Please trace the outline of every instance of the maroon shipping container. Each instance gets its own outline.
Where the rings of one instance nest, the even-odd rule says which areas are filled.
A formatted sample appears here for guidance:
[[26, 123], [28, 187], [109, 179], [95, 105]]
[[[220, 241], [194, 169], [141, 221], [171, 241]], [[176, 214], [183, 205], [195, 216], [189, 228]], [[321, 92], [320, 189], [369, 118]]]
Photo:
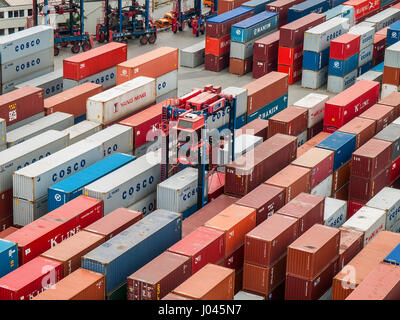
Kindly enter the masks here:
[[316, 136], [317, 135], [321, 132], [323, 131], [323, 121], [320, 121], [313, 126], [307, 129], [307, 140], [309, 140]]
[[365, 144], [354, 152], [353, 152], [351, 160], [351, 167], [350, 172], [351, 176], [355, 176], [363, 178], [368, 178], [370, 179], [374, 177], [386, 167], [391, 164], [392, 154], [392, 143], [387, 141], [375, 139], [371, 139]]
[[285, 290], [285, 281], [281, 281], [283, 282], [280, 284], [274, 289], [266, 296], [266, 300], [273, 300], [280, 301], [284, 300]]
[[393, 92], [384, 98], [379, 101], [379, 104], [382, 105], [386, 105], [394, 108], [395, 110], [395, 115], [394, 117], [396, 118], [400, 116], [400, 92]]
[[235, 134], [238, 136], [241, 134], [249, 134], [263, 138], [263, 142], [267, 139], [268, 135], [268, 120], [257, 118], [240, 128], [235, 130]]
[[340, 232], [338, 229], [319, 224], [315, 224], [288, 247], [287, 256], [287, 275], [292, 275], [311, 280], [329, 265], [330, 261], [338, 258], [340, 243]]
[[230, 58], [229, 65], [229, 73], [239, 75], [241, 76], [247, 73], [252, 71], [253, 57], [250, 57], [244, 60], [234, 58]]
[[243, 272], [243, 289], [249, 291], [257, 293], [264, 295], [268, 295], [270, 293], [285, 280], [286, 262], [286, 254], [285, 254], [279, 258], [271, 265], [267, 267], [262, 267], [254, 265], [248, 263], [244, 263]]
[[287, 203], [298, 195], [303, 192], [310, 192], [310, 185], [311, 169], [304, 168], [292, 165], [288, 165], [276, 174], [267, 180], [264, 184], [281, 187], [285, 189], [285, 202]]
[[337, 170], [333, 173], [332, 186], [332, 192], [338, 191], [340, 189], [346, 184], [349, 182], [350, 177], [350, 173], [351, 161], [348, 161]]
[[0, 219], [0, 230], [4, 230], [8, 228], [9, 227], [13, 226], [13, 215], [9, 215], [9, 216]]
[[340, 270], [339, 259], [335, 257], [334, 261], [330, 262], [321, 272], [311, 279], [303, 279], [303, 278], [288, 274], [286, 277], [285, 296], [285, 300], [317, 300], [332, 286], [333, 278]]
[[86, 52], [83, 52], [77, 55], [72, 56], [63, 60], [63, 78], [78, 81], [113, 67], [122, 62], [127, 61], [127, 43], [111, 42], [109, 43], [92, 49]]
[[286, 255], [287, 247], [299, 237], [299, 224], [297, 219], [279, 214], [275, 214], [245, 235], [245, 242], [244, 262], [261, 267], [268, 267], [278, 260], [282, 255]]
[[206, 22], [206, 36], [209, 37], [220, 38], [226, 35], [231, 33], [231, 26], [236, 23], [240, 21], [244, 20], [254, 15], [254, 10], [251, 11], [246, 13], [241, 15], [241, 16], [229, 20], [222, 23], [218, 23]]
[[271, 61], [267, 61], [267, 62], [255, 60], [253, 56], [252, 74], [253, 78], [257, 79], [273, 71], [277, 71], [278, 66], [278, 62], [277, 58]]
[[294, 165], [306, 168], [311, 169], [310, 182], [310, 189], [312, 189], [316, 186], [326, 178], [333, 172], [333, 168], [334, 152], [330, 150], [314, 147], [292, 162], [292, 165]]
[[[303, 2], [305, 0], [277, 0], [266, 5], [266, 10], [268, 11], [277, 12], [279, 15], [279, 26], [282, 26], [281, 22], [286, 22], [287, 20], [288, 12], [289, 8], [296, 4]], [[285, 24], [287, 23], [282, 23]]]
[[288, 135], [297, 136], [299, 135], [307, 129], [308, 113], [308, 109], [292, 106], [288, 107], [273, 116], [269, 120], [269, 127], [268, 136], [271, 137], [277, 133], [288, 134]]
[[265, 62], [274, 61], [272, 60], [277, 60], [278, 56], [279, 37], [280, 33], [278, 30], [254, 42], [253, 51], [253, 56], [254, 60]]
[[215, 56], [211, 54], [209, 54], [205, 55], [205, 70], [214, 71], [214, 72], [218, 72], [228, 67], [229, 65], [229, 53], [221, 56]]
[[243, 269], [244, 257], [244, 245], [241, 245], [240, 247], [236, 249], [231, 253], [224, 258], [224, 265], [222, 266], [233, 269], [237, 272]]
[[[0, 192], [0, 222], [8, 217], [13, 215], [13, 192], [12, 188], [7, 190], [3, 192]], [[0, 230], [2, 230], [2, 225], [0, 225]]]
[[304, 33], [308, 30], [326, 21], [326, 16], [323, 14], [311, 13], [307, 15], [290, 23], [285, 25], [280, 28], [280, 37], [279, 46], [291, 48], [295, 48], [303, 44], [304, 38]]
[[182, 238], [186, 237], [189, 234], [194, 231], [199, 227], [202, 226], [209, 220], [234, 203], [239, 199], [232, 196], [225, 195], [221, 195], [200, 209], [182, 222]]
[[375, 133], [378, 133], [395, 119], [395, 109], [392, 107], [380, 104], [376, 104], [372, 106], [367, 110], [360, 115], [361, 118], [364, 118], [374, 120], [376, 123], [375, 129]]
[[264, 76], [251, 82], [243, 87], [243, 88], [248, 90], [247, 111], [247, 115], [249, 115], [260, 109], [264, 107], [269, 103], [288, 93], [288, 76], [286, 73], [274, 72], [270, 72]]
[[106, 241], [123, 231], [141, 219], [143, 216], [142, 212], [135, 211], [124, 208], [120, 208], [113, 211], [97, 221], [83, 229], [83, 230], [104, 236]]
[[389, 186], [390, 180], [390, 164], [373, 178], [369, 179], [362, 178], [355, 176], [350, 176], [349, 200], [353, 200], [361, 202], [367, 202], [381, 190], [385, 187]]
[[348, 200], [347, 216], [347, 220], [351, 218], [360, 208], [366, 205], [366, 200], [365, 202], [361, 202], [350, 200]]
[[392, 67], [384, 66], [383, 77], [382, 82], [386, 84], [390, 84], [395, 86], [399, 86], [400, 84], [400, 68], [396, 68]]
[[154, 259], [127, 278], [127, 300], [159, 300], [165, 297], [170, 292], [182, 283], [192, 275], [190, 258], [185, 256], [166, 251]]
[[319, 223], [323, 224], [324, 206], [324, 197], [313, 195], [306, 193], [301, 193], [282, 208], [278, 210], [278, 214], [284, 215], [298, 219], [299, 223], [299, 236], [303, 234], [315, 224]]
[[43, 111], [44, 105], [44, 89], [30, 86], [26, 86], [24, 87], [2, 95], [0, 95], [0, 118], [3, 118], [6, 122], [6, 126], [9, 126], [20, 121], [31, 117]]
[[[362, 118], [362, 114], [361, 116], [353, 119], [349, 122], [336, 131], [343, 132], [353, 134], [356, 136], [356, 150], [363, 145], [375, 135], [376, 131], [376, 123], [373, 119]], [[371, 107], [367, 112], [372, 108]]]
[[375, 34], [374, 37], [374, 45], [373, 56], [374, 58], [382, 56], [384, 56], [386, 45], [386, 36]]
[[194, 274], [209, 263], [215, 263], [224, 257], [225, 249], [225, 233], [222, 231], [207, 227], [201, 226], [171, 247], [167, 251], [190, 257], [191, 259], [191, 266], [192, 274]]
[[363, 233], [355, 230], [347, 229], [343, 228], [339, 228], [340, 232], [340, 237], [339, 260], [340, 258], [339, 264], [340, 270], [351, 261], [363, 248]]
[[297, 147], [297, 137], [278, 134], [254, 148], [254, 152], [249, 154], [245, 154], [237, 159], [232, 163], [226, 166], [226, 174], [225, 193], [242, 196], [253, 190], [267, 179], [271, 177], [285, 167], [296, 157]]

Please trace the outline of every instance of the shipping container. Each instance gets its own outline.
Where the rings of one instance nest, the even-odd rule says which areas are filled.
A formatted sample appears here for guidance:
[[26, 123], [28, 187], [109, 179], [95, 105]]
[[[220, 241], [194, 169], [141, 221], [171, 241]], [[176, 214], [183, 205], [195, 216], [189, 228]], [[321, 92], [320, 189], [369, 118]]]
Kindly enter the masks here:
[[249, 293], [244, 291], [240, 291], [234, 296], [234, 300], [265, 300], [265, 297], [262, 295], [255, 295], [257, 294]]
[[180, 55], [180, 66], [192, 68], [194, 68], [203, 64], [204, 64], [205, 48], [205, 39], [200, 42], [180, 50], [179, 57]]
[[279, 46], [278, 53], [278, 60], [279, 64], [284, 65], [288, 65], [288, 66], [300, 64], [303, 60], [303, 54], [304, 54], [303, 50], [303, 46], [302, 44], [294, 48], [290, 48], [282, 46]]
[[215, 56], [220, 56], [229, 53], [230, 49], [231, 42], [231, 38], [230, 34], [228, 34], [220, 38], [206, 37], [205, 54], [211, 54]]
[[[356, 135], [356, 144], [355, 148], [358, 149], [371, 139], [374, 135], [376, 130], [376, 123], [372, 120], [367, 118], [363, 118], [361, 114], [359, 118], [358, 116], [340, 128], [339, 127], [338, 132], [343, 132]], [[369, 112], [370, 108], [367, 112]]]
[[389, 124], [389, 125], [374, 136], [375, 139], [387, 141], [391, 143], [392, 145], [392, 151], [391, 155], [392, 157], [392, 161], [396, 160], [400, 155], [400, 125], [393, 124]]
[[360, 51], [360, 35], [356, 35], [348, 33], [346, 33], [332, 40], [330, 44], [330, 58], [333, 59], [346, 60]]
[[329, 56], [329, 48], [327, 48], [319, 52], [309, 51], [305, 50], [303, 53], [302, 65], [303, 69], [314, 70], [312, 71], [317, 71], [329, 65], [330, 61]]
[[357, 69], [355, 69], [343, 77], [334, 76], [332, 75], [328, 75], [328, 79], [327, 90], [334, 93], [339, 93], [349, 88], [355, 84], [356, 83], [357, 75]]
[[64, 78], [63, 81], [63, 85], [64, 91], [68, 90], [81, 85], [83, 84], [90, 83], [100, 85], [104, 89], [102, 90], [108, 89], [116, 85], [116, 70], [117, 70], [116, 66], [113, 66], [113, 67], [95, 74], [89, 76], [82, 79], [78, 81]]
[[143, 216], [145, 216], [152, 212], [157, 208], [156, 204], [157, 194], [158, 193], [154, 192], [152, 193], [151, 193], [147, 196], [129, 206], [128, 209], [131, 210], [138, 211], [142, 212]]
[[[253, 151], [254, 148], [262, 143], [263, 139], [260, 137], [255, 136], [251, 134], [241, 134], [235, 138], [234, 142], [235, 146], [234, 147], [235, 153], [234, 160], [245, 154]], [[214, 158], [212, 162], [217, 161], [218, 165], [225, 165], [232, 162], [232, 150], [231, 143], [226, 143], [219, 147], [218, 159], [214, 160]], [[235, 130], [235, 135], [237, 132]]]
[[244, 60], [234, 58], [230, 58], [229, 65], [229, 73], [234, 74], [241, 76], [248, 73], [252, 71], [252, 67], [253, 61], [252, 57], [250, 57]]
[[394, 44], [400, 40], [400, 32], [399, 34], [400, 28], [400, 22], [398, 21], [396, 22], [395, 22], [388, 27], [385, 29], [387, 29], [384, 33], [384, 34], [386, 37], [386, 42], [387, 46], [390, 46]]
[[342, 77], [345, 78], [347, 74], [351, 73], [353, 71], [358, 68], [359, 62], [359, 54], [357, 53], [352, 56], [348, 58], [345, 60], [340, 60], [332, 58], [329, 59], [329, 64], [328, 71], [329, 75], [338, 77]]
[[300, 0], [279, 0], [268, 3], [266, 6], [267, 11], [277, 12], [279, 15], [279, 27], [280, 27], [287, 24], [287, 17], [289, 8], [298, 3], [303, 2]]
[[180, 214], [171, 212], [164, 210], [156, 210], [133, 225], [82, 257], [82, 267], [105, 275], [106, 294], [110, 293], [126, 282], [127, 277], [138, 270], [172, 245], [181, 239], [181, 224], [182, 220]]
[[293, 84], [300, 80], [302, 76], [302, 65], [301, 63], [297, 63], [299, 64], [289, 66], [278, 64], [278, 72], [288, 74], [288, 82], [289, 84]]
[[59, 93], [63, 91], [63, 72], [62, 68], [52, 72], [21, 83], [15, 85], [16, 90], [26, 86], [38, 87], [44, 89], [44, 99], [48, 98]]
[[325, 67], [318, 71], [314, 71], [305, 69], [302, 70], [302, 79], [301, 86], [305, 88], [317, 89], [319, 88], [327, 82], [328, 74], [328, 66]]
[[346, 5], [344, 5], [340, 4], [346, 1], [340, 0], [332, 0], [331, 3], [331, 9], [323, 13], [326, 15], [326, 20], [333, 19], [331, 18], [337, 17], [348, 18], [349, 20], [350, 26], [352, 26], [355, 24], [355, 20], [354, 7]]
[[395, 22], [400, 19], [400, 10], [395, 8], [388, 8], [378, 13], [371, 17], [366, 18], [364, 22], [368, 22], [375, 25], [375, 31], [378, 31], [384, 28], [389, 26]]
[[378, 0], [369, 1], [365, 0], [350, 0], [343, 3], [343, 5], [346, 5], [353, 6], [355, 10], [355, 19], [356, 21], [364, 17], [369, 14], [369, 13], [374, 12], [380, 7], [380, 1]]
[[290, 106], [277, 114], [269, 118], [268, 133], [269, 138], [273, 136], [278, 133], [296, 136], [300, 135], [303, 131], [307, 129], [308, 116], [308, 112], [306, 109], [298, 107]]
[[22, 120], [20, 119], [19, 121], [9, 125], [7, 125], [6, 130], [9, 131], [14, 130], [21, 127], [22, 126], [28, 124], [33, 121], [37, 120], [44, 117], [45, 115], [46, 114], [42, 111], [30, 117], [26, 118]]
[[0, 235], [0, 277], [2, 277], [13, 271], [18, 268], [19, 264], [18, 263], [18, 245], [14, 242], [2, 239], [2, 238], [7, 236], [3, 230], [4, 235]]
[[347, 202], [342, 200], [335, 199], [333, 198], [327, 197], [325, 198], [324, 209], [324, 225], [331, 227], [339, 228], [346, 220], [347, 214]]
[[400, 78], [400, 72], [399, 68], [387, 67], [389, 66], [384, 66], [383, 79], [382, 78], [383, 83], [393, 85], [398, 87], [400, 83], [399, 76]]
[[275, 60], [278, 56], [278, 47], [279, 43], [280, 33], [279, 31], [276, 31], [254, 42], [253, 54], [253, 58], [258, 61], [264, 61], [262, 62]]
[[69, 140], [69, 145], [71, 145], [84, 139], [98, 132], [102, 129], [100, 124], [93, 122], [85, 120], [83, 121], [78, 123], [68, 128], [63, 130], [62, 132], [68, 134], [69, 136], [70, 142]]
[[330, 134], [331, 133], [324, 132], [320, 132], [315, 136], [310, 139], [302, 145], [297, 149], [297, 158], [298, 158], [309, 150], [316, 146], [317, 144], [327, 138]]
[[288, 13], [287, 21], [289, 23], [295, 20], [297, 20], [311, 13], [316, 13], [320, 14], [326, 11], [330, 8], [329, 1], [323, 0], [308, 0], [295, 5], [289, 8]]
[[240, 130], [235, 130], [235, 134], [237, 135], [244, 134], [250, 134], [255, 136], [260, 137], [265, 141], [267, 139], [268, 135], [268, 120], [259, 119], [255, 119], [242, 127], [241, 126]]
[[9, 227], [0, 232], [0, 239], [2, 239], [11, 234], [19, 229], [20, 228], [13, 227]]
[[340, 237], [339, 262], [340, 270], [352, 260], [363, 248], [363, 233], [358, 231], [349, 229], [339, 228], [340, 232]]
[[325, 103], [329, 100], [329, 96], [321, 94], [314, 93], [310, 93], [310, 94], [292, 104], [294, 106], [308, 109], [308, 117], [307, 128], [310, 128], [322, 121], [324, 117], [324, 113]]
[[31, 201], [17, 197], [13, 197], [13, 221], [14, 225], [21, 226], [25, 226], [34, 221], [45, 215], [48, 211], [48, 199], [47, 195], [33, 201]]
[[356, 82], [363, 80], [375, 81], [378, 82], [382, 83], [383, 74], [382, 72], [378, 72], [370, 70], [365, 73], [357, 77]]

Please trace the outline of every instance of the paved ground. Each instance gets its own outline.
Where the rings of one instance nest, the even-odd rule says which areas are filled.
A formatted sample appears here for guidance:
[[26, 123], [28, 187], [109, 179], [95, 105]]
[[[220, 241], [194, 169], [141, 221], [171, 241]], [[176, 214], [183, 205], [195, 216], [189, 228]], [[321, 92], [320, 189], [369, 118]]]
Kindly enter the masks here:
[[[252, 81], [251, 73], [241, 76], [233, 75], [228, 72], [228, 68], [219, 73], [204, 70], [204, 65], [193, 69], [180, 66], [178, 74], [178, 94], [181, 95], [190, 91], [194, 87], [201, 87], [207, 84], [221, 85], [224, 88], [231, 86], [242, 86]], [[197, 37], [192, 34], [190, 28], [185, 28], [184, 32], [179, 32], [175, 34], [171, 31], [163, 31], [158, 34], [157, 42], [153, 45], [149, 45], [141, 46], [138, 40], [131, 40], [128, 44], [128, 58], [132, 58], [161, 46], [168, 46], [181, 49], [189, 46], [204, 40], [204, 36]], [[289, 87], [289, 104], [293, 103], [311, 92], [318, 92], [327, 94], [332, 96], [332, 93], [328, 93], [323, 89], [317, 90], [305, 89], [300, 86], [300, 81], [298, 83]], [[62, 68], [62, 60], [72, 54], [69, 48], [60, 49], [60, 55], [55, 58], [55, 69]], [[154, 13], [155, 18], [161, 17], [164, 13], [169, 11], [172, 5], [161, 5]], [[99, 45], [97, 42], [95, 46]]]

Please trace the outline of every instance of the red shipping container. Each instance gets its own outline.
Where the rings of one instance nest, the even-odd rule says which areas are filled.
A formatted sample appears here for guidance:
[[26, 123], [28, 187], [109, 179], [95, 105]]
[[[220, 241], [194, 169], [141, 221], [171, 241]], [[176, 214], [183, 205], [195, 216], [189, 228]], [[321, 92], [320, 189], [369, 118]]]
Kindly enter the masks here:
[[[376, 133], [376, 124], [374, 120], [365, 118], [362, 118], [361, 114], [360, 117], [356, 117], [340, 128], [337, 131], [348, 133], [356, 135], [356, 150], [363, 145], [373, 137]], [[365, 112], [367, 112], [373, 108], [372, 106], [371, 108]]]
[[291, 275], [311, 280], [328, 266], [330, 262], [338, 258], [340, 243], [340, 231], [336, 228], [329, 227], [319, 224], [315, 224], [288, 247], [287, 256], [287, 267], [286, 271], [287, 275]]
[[24, 264], [78, 232], [103, 216], [103, 201], [81, 195], [65, 204], [57, 209], [41, 217], [10, 235], [5, 239], [11, 241], [18, 243], [19, 265]]
[[231, 36], [232, 35], [228, 34], [220, 38], [218, 38], [206, 37], [205, 52], [205, 54], [211, 54], [215, 56], [220, 56], [230, 52], [230, 48]]
[[303, 2], [303, 0], [279, 0], [268, 3], [266, 6], [267, 11], [277, 12], [279, 15], [279, 27], [286, 24], [288, 13], [289, 8], [296, 4]]
[[308, 109], [293, 106], [289, 106], [283, 110], [273, 116], [268, 120], [269, 122], [268, 137], [271, 137], [278, 133], [290, 135], [295, 136], [299, 135], [307, 129], [308, 113]]
[[295, 48], [291, 48], [279, 46], [279, 53], [278, 64], [283, 65], [290, 66], [295, 65], [302, 64], [303, 54], [303, 43]]
[[205, 55], [205, 70], [214, 71], [214, 72], [218, 72], [228, 67], [229, 65], [229, 53], [221, 56], [217, 56], [209, 54]]
[[70, 57], [63, 60], [63, 78], [78, 81], [113, 67], [122, 62], [127, 61], [127, 44], [116, 42], [112, 42], [95, 48], [88, 51]]
[[355, 20], [357, 20], [367, 15], [372, 12], [374, 12], [374, 14], [377, 9], [379, 9], [380, 4], [380, 0], [371, 0], [373, 1], [365, 0], [352, 0], [341, 3], [344, 5], [348, 5], [354, 7], [355, 13], [354, 11], [355, 16]]
[[347, 220], [351, 218], [361, 207], [365, 206], [366, 202], [360, 202], [352, 200], [350, 200], [348, 201], [347, 216]]
[[290, 85], [295, 83], [300, 80], [301, 80], [302, 72], [302, 61], [296, 65], [290, 66], [282, 65], [278, 64], [278, 72], [280, 72], [288, 74], [289, 78], [288, 77], [288, 82]]
[[323, 223], [324, 209], [324, 197], [313, 195], [306, 193], [301, 193], [295, 198], [284, 206], [283, 208], [279, 209], [277, 213], [286, 216], [292, 217], [298, 219], [299, 223], [299, 236], [303, 234], [313, 226], [314, 224]]
[[253, 78], [257, 79], [273, 71], [277, 71], [278, 62], [277, 58], [274, 59], [276, 60], [264, 62], [266, 61], [259, 61], [254, 59], [254, 57], [253, 56], [252, 72]]
[[162, 120], [162, 109], [164, 104], [163, 102], [150, 107], [149, 107], [144, 110], [137, 113], [130, 117], [123, 120], [119, 122], [119, 124], [131, 127], [133, 128], [133, 134], [134, 140], [133, 145], [135, 149], [141, 146], [154, 139], [155, 135], [160, 127]]
[[237, 272], [243, 269], [244, 257], [244, 245], [242, 245], [230, 254], [224, 258], [224, 266], [228, 268], [233, 269]]
[[340, 270], [352, 260], [363, 248], [363, 233], [355, 230], [347, 229], [343, 228], [339, 228], [340, 232], [340, 239], [339, 260], [339, 264]]
[[363, 178], [368, 178], [370, 179], [374, 177], [390, 164], [391, 164], [392, 152], [392, 144], [391, 142], [375, 139], [371, 139], [361, 147], [354, 152], [353, 152], [351, 160], [351, 166], [350, 173], [353, 178], [355, 176]]
[[41, 257], [37, 257], [28, 263], [19, 267], [10, 273], [0, 278], [0, 300], [30, 300], [59, 281], [63, 278], [63, 268], [61, 263], [53, 260]]
[[270, 217], [279, 209], [285, 205], [285, 191], [283, 188], [261, 184], [256, 188], [246, 195], [238, 200], [236, 204], [247, 207], [251, 208], [256, 209], [256, 225], [258, 225]]
[[253, 58], [251, 57], [248, 58], [244, 60], [234, 58], [230, 58], [229, 65], [229, 73], [239, 75], [241, 76], [252, 71]]
[[253, 59], [261, 62], [266, 62], [278, 59], [278, 52], [279, 38], [280, 32], [276, 31], [262, 38], [255, 41], [253, 48]]
[[265, 141], [267, 139], [268, 135], [268, 120], [257, 118], [250, 122], [245, 125], [239, 129], [235, 130], [235, 133], [238, 137], [240, 134], [249, 134], [260, 137]]
[[395, 161], [391, 163], [390, 170], [390, 184], [396, 180], [396, 179], [400, 177], [400, 157], [395, 160]]
[[326, 102], [325, 106], [324, 121], [324, 126], [329, 126], [339, 128], [363, 112], [368, 109], [378, 101], [380, 84], [378, 82], [366, 80], [361, 80], [352, 86], [338, 94]]
[[224, 242], [225, 235], [223, 231], [205, 227], [200, 227], [168, 249], [168, 251], [174, 253], [186, 256], [191, 258], [191, 263], [192, 275], [209, 263], [217, 263], [220, 259], [224, 257], [225, 249], [225, 240]]
[[333, 168], [334, 152], [330, 150], [323, 149], [314, 147], [301, 156], [293, 161], [292, 164], [298, 166], [306, 168], [311, 169], [310, 184], [310, 189], [312, 189], [316, 186], [326, 178], [333, 172]]
[[13, 191], [14, 190], [10, 189], [3, 192], [0, 192], [0, 221], [8, 217], [13, 214]]
[[348, 33], [346, 33], [332, 40], [330, 44], [330, 58], [334, 59], [345, 60], [354, 55], [360, 51], [360, 35], [355, 35]]
[[18, 230], [18, 228], [14, 227], [7, 227], [7, 228], [0, 232], [0, 239], [4, 239], [4, 238]]
[[354, 200], [364, 202], [368, 201], [378, 193], [382, 189], [390, 184], [390, 165], [384, 169], [373, 178], [371, 179], [367, 179], [354, 176], [350, 176], [349, 200]]
[[0, 95], [0, 118], [3, 118], [6, 122], [6, 127], [16, 123], [20, 121], [31, 117], [43, 111], [44, 103], [44, 89], [30, 86], [26, 86], [24, 87], [2, 95]]
[[209, 37], [220, 38], [226, 35], [231, 33], [231, 26], [236, 23], [246, 19], [254, 15], [254, 10], [251, 11], [246, 13], [245, 13], [240, 16], [233, 19], [228, 20], [221, 23], [206, 22], [205, 26], [206, 30], [206, 36]]
[[374, 45], [373, 56], [374, 58], [380, 56], [384, 55], [385, 50], [386, 46], [386, 34], [385, 36], [383, 35], [375, 34], [374, 37]]
[[281, 256], [286, 255], [287, 247], [299, 237], [299, 228], [298, 219], [278, 214], [275, 214], [245, 235], [244, 262], [261, 267], [268, 267], [277, 261]]

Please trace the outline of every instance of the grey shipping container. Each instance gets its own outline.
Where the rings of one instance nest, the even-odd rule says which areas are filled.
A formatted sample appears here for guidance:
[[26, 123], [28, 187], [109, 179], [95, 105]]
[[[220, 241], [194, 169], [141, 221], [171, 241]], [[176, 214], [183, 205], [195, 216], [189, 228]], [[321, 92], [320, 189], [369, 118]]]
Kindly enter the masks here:
[[12, 188], [13, 185], [12, 180], [13, 171], [14, 172], [54, 153], [65, 148], [69, 143], [69, 138], [67, 134], [53, 130], [48, 131], [43, 133], [20, 144], [3, 151], [0, 158], [0, 192], [3, 192]]
[[13, 221], [14, 225], [25, 226], [37, 219], [48, 213], [48, 195], [32, 202], [24, 199], [13, 197]]
[[6, 144], [2, 144], [1, 146], [0, 144], [0, 152], [6, 150], [7, 149], [7, 145]]
[[356, 25], [351, 28], [350, 29], [348, 33], [356, 35], [360, 35], [360, 51], [365, 48], [371, 45], [373, 45], [374, 41], [375, 27], [361, 26]]
[[13, 173], [13, 197], [21, 198], [32, 201], [39, 199], [47, 194], [47, 190], [50, 186], [95, 163], [103, 158], [103, 148], [101, 143], [97, 142], [83, 140], [34, 163]]
[[319, 88], [327, 82], [328, 72], [328, 66], [327, 66], [318, 71], [315, 71], [303, 69], [302, 72], [302, 79], [301, 86], [305, 88], [317, 89]]
[[330, 75], [328, 75], [328, 79], [327, 90], [331, 92], [338, 93], [348, 88], [354, 84], [355, 84], [357, 76], [357, 70], [353, 70], [353, 71], [343, 77], [339, 77]]
[[156, 206], [157, 192], [154, 192], [140, 200], [129, 206], [128, 209], [136, 211], [139, 211], [143, 213], [143, 216], [145, 216], [152, 212], [156, 209]]
[[395, 8], [387, 8], [385, 10], [365, 19], [365, 23], [366, 22], [373, 24], [375, 28], [375, 32], [376, 32], [386, 27], [400, 19], [400, 10]]
[[83, 121], [78, 123], [68, 128], [63, 130], [62, 132], [69, 134], [70, 141], [70, 145], [71, 145], [84, 139], [98, 132], [102, 129], [100, 124], [86, 120]]
[[2, 145], [6, 144], [6, 121], [4, 119], [0, 118], [0, 145]]
[[347, 216], [347, 202], [342, 200], [327, 197], [325, 198], [324, 211], [324, 225], [337, 228], [341, 226], [346, 220]]
[[40, 113], [34, 115], [30, 117], [17, 122], [6, 127], [6, 131], [8, 132], [14, 130], [23, 126], [29, 123], [44, 117], [45, 116], [44, 112], [40, 112]]
[[157, 185], [160, 181], [161, 169], [161, 152], [157, 151], [148, 153], [132, 162], [118, 169], [98, 180], [86, 186], [83, 191], [84, 195], [103, 200], [104, 208], [104, 216], [112, 211], [120, 207], [128, 207], [156, 190]]
[[107, 89], [111, 87], [116, 85], [116, 67], [112, 67], [112, 68], [102, 71], [96, 74], [90, 76], [81, 80], [77, 81], [70, 79], [64, 79], [63, 82], [64, 91], [82, 84], [85, 83], [89, 82], [97, 84], [101, 84], [103, 87], [103, 89]]
[[376, 135], [373, 137], [376, 139], [392, 142], [393, 143], [392, 150], [392, 162], [396, 160], [400, 155], [400, 125], [394, 124], [389, 124], [388, 126], [383, 129]]
[[384, 66], [396, 68], [400, 68], [400, 41], [386, 48], [385, 53], [384, 62]]
[[54, 113], [25, 125], [17, 129], [7, 132], [7, 144], [8, 148], [14, 146], [40, 134], [48, 130], [54, 130], [61, 131], [73, 125], [74, 123], [74, 117], [73, 115], [61, 112], [56, 112]]
[[178, 90], [176, 89], [174, 90], [173, 90], [161, 96], [157, 97], [156, 98], [156, 104], [161, 102], [167, 99], [172, 98], [177, 98], [178, 94]]
[[13, 61], [22, 57], [33, 54], [46, 49], [53, 48], [54, 44], [54, 32], [52, 26], [40, 25], [23, 30], [0, 38], [0, 61], [2, 65], [10, 61]]
[[1, 65], [1, 84], [6, 83], [26, 76], [34, 73], [40, 70], [46, 69], [54, 65], [54, 49], [50, 48], [33, 54], [28, 56], [24, 56], [20, 58], [12, 60], [8, 62]]
[[106, 275], [105, 276], [106, 295], [127, 281], [126, 278], [139, 269], [166, 250], [181, 239], [182, 227], [182, 220], [180, 214], [164, 210], [156, 210], [125, 230], [90, 252], [83, 256], [81, 264], [83, 268]]
[[244, 60], [252, 56], [253, 56], [253, 52], [254, 42], [266, 36], [266, 34], [263, 34], [263, 35], [249, 41], [245, 43], [237, 42], [232, 41], [230, 45], [230, 58], [235, 58], [239, 59]]
[[18, 78], [9, 82], [1, 83], [1, 81], [0, 80], [2, 94], [4, 94], [12, 91], [16, 89], [19, 84], [35, 79], [42, 76], [53, 72], [54, 70], [54, 66], [52, 65], [44, 69], [41, 69], [35, 72], [29, 74], [23, 77]]
[[204, 64], [205, 50], [205, 40], [202, 40], [202, 41], [189, 47], [180, 50], [180, 66], [194, 68], [203, 64]]
[[63, 91], [63, 69], [58, 69], [58, 70], [48, 73], [39, 77], [35, 77], [34, 79], [17, 84], [14, 88], [21, 88], [25, 86], [32, 86], [42, 88], [44, 89], [44, 98], [50, 97]]
[[356, 78], [356, 82], [361, 81], [359, 80], [363, 80], [376, 81], [382, 83], [383, 75], [383, 73], [381, 72], [370, 70]]

